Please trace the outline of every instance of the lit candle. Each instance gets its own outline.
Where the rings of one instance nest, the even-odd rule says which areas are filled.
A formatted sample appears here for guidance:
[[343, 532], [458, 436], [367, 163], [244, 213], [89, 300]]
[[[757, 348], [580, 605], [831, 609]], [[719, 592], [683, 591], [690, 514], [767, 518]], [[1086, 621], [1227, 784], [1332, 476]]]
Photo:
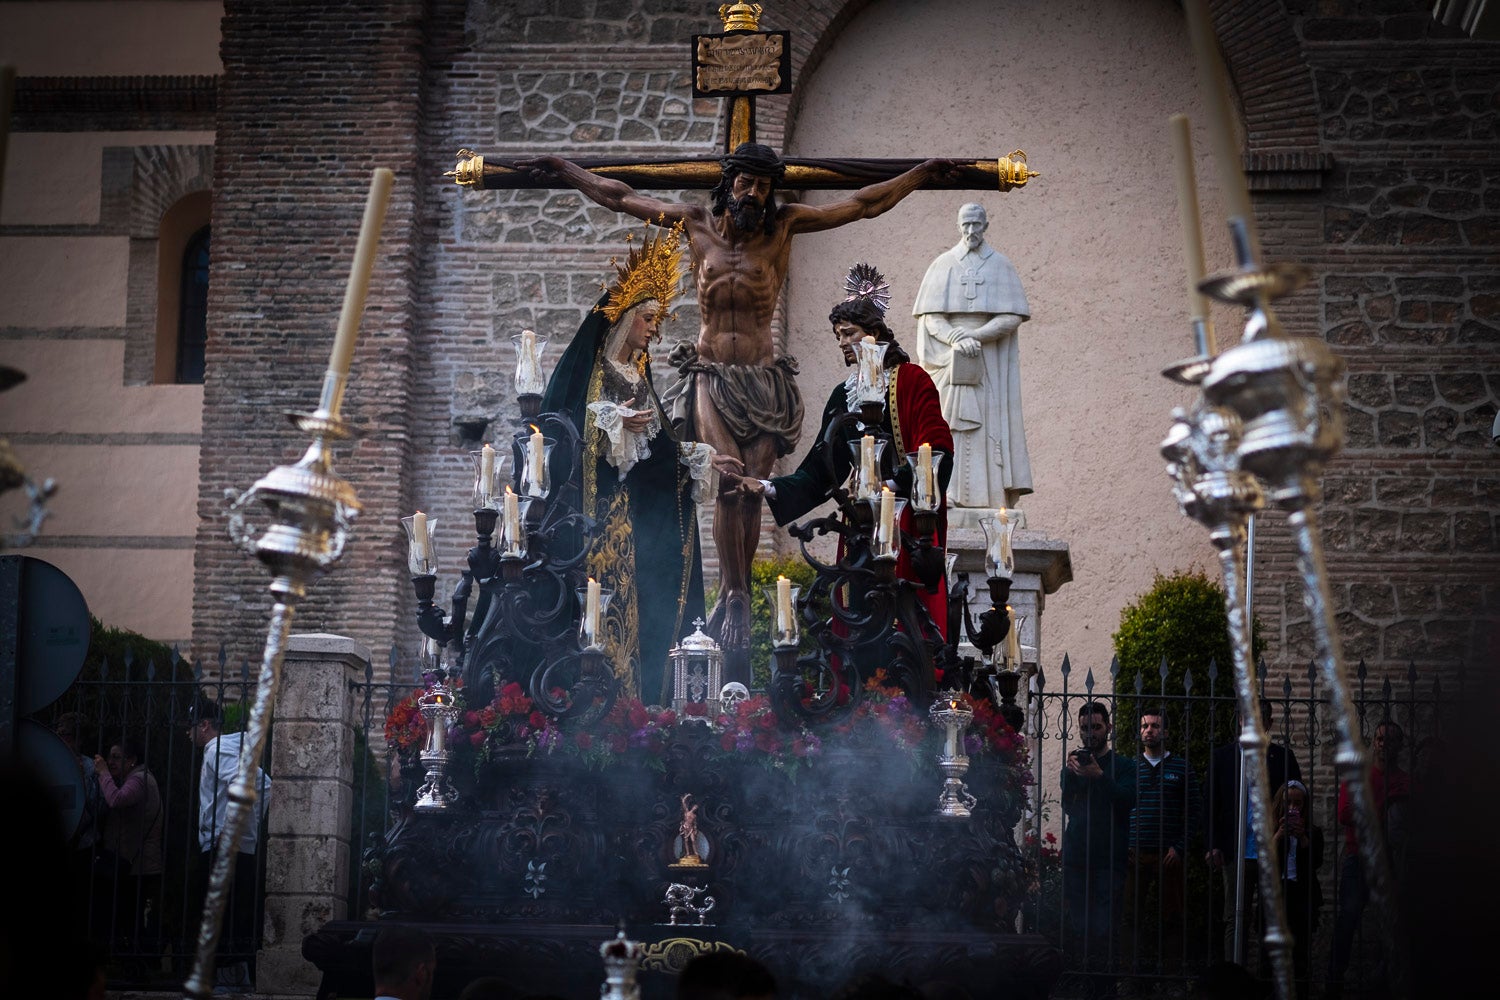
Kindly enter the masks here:
[[859, 353], [866, 383], [872, 393], [879, 387], [879, 374], [874, 346], [877, 340], [872, 336], [867, 335], [861, 338], [864, 349]]
[[[945, 742], [944, 755], [949, 758], [957, 757], [958, 752], [957, 740], [958, 732], [958, 727], [950, 723], [945, 725]], [[948, 708], [956, 709], [956, 700], [950, 699]]]
[[870, 435], [864, 435], [861, 439], [860, 447], [861, 469], [861, 481], [857, 485], [857, 491], [864, 496], [869, 496], [873, 494], [877, 480], [874, 450], [874, 438]]
[[437, 714], [432, 719], [432, 751], [439, 753], [445, 752], [446, 736], [446, 718], [441, 714]]
[[520, 524], [518, 499], [515, 493], [506, 485], [503, 503], [504, 511], [504, 521], [506, 544], [506, 554], [519, 554], [520, 548]]
[[[341, 384], [348, 374], [375, 259], [376, 249], [394, 179], [393, 171], [378, 167], [373, 174], [352, 264], [328, 369], [331, 380]], [[336, 415], [341, 405], [341, 385], [330, 393], [330, 386], [326, 381], [323, 404]]]
[[923, 485], [924, 495], [927, 502], [935, 505], [936, 499], [934, 486], [932, 448], [930, 443], [923, 442], [918, 448], [918, 466]]
[[529, 329], [525, 329], [521, 332], [515, 383], [518, 393], [530, 393], [535, 391], [535, 386], [540, 380], [540, 360], [538, 356], [536, 333]]
[[1248, 188], [1241, 167], [1241, 153], [1232, 128], [1233, 111], [1206, 0], [1185, 0], [1184, 5], [1200, 86], [1206, 105], [1208, 131], [1219, 171], [1222, 192], [1231, 222], [1236, 218], [1243, 220], [1248, 245], [1246, 249], [1252, 260], [1259, 258], [1258, 242], [1253, 226]]
[[592, 577], [588, 579], [585, 612], [585, 633], [588, 644], [592, 646], [596, 642], [599, 630], [600, 601], [601, 589], [599, 582]]
[[777, 593], [776, 626], [779, 639], [789, 634], [792, 615], [791, 590], [791, 581], [783, 575], [779, 575], [777, 582]]
[[491, 498], [494, 479], [495, 465], [495, 451], [489, 443], [485, 443], [481, 449], [480, 491], [482, 498], [487, 501]]
[[413, 516], [412, 526], [413, 544], [416, 561], [430, 565], [432, 561], [430, 544], [428, 534], [427, 515], [419, 510]]
[[1017, 626], [1013, 608], [1008, 605], [1006, 609], [1010, 627], [1007, 639], [1007, 657], [1012, 668], [1019, 668], [1021, 660], [1021, 652]]
[[533, 425], [533, 430], [528, 443], [528, 458], [530, 466], [530, 480], [532, 487], [528, 492], [533, 495], [541, 496], [543, 491], [545, 454], [544, 437], [540, 430]]
[[881, 490], [879, 528], [877, 538], [879, 554], [889, 554], [892, 548], [894, 521], [894, 494], [889, 488], [883, 486]]

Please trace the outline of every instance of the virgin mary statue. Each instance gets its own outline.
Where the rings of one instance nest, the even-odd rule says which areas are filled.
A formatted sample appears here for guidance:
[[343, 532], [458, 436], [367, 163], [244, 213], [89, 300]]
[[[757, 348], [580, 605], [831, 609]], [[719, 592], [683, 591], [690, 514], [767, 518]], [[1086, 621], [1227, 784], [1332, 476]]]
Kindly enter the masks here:
[[649, 347], [669, 313], [682, 274], [682, 226], [643, 238], [580, 327], [549, 382], [543, 398], [543, 411], [567, 412], [584, 439], [581, 509], [597, 523], [586, 560], [589, 575], [616, 593], [601, 623], [605, 650], [625, 693], [652, 705], [670, 702], [666, 664], [669, 650], [703, 612], [704, 602], [692, 473], [682, 460], [651, 379]]

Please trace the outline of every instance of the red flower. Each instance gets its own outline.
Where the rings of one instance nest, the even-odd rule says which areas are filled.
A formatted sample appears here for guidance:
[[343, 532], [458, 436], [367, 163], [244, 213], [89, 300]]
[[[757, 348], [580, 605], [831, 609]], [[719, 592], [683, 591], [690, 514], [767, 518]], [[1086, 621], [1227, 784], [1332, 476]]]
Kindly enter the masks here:
[[736, 747], [736, 738], [733, 732], [726, 732], [721, 737], [720, 741], [721, 749], [727, 752], [733, 752]]
[[539, 711], [532, 711], [528, 718], [528, 723], [532, 728], [537, 729], [545, 728], [547, 721], [546, 715]]
[[585, 731], [580, 731], [575, 736], [574, 741], [576, 746], [582, 750], [589, 750], [593, 744], [593, 738], [591, 734]]
[[669, 727], [675, 725], [677, 721], [677, 715], [673, 710], [667, 709], [660, 713], [657, 719], [657, 725], [660, 727]]
[[756, 735], [755, 740], [756, 748], [762, 752], [767, 753], [773, 753], [777, 751], [779, 747], [779, 740], [777, 734], [772, 731], [762, 731]]
[[683, 711], [684, 715], [700, 717], [706, 716], [707, 712], [707, 704], [700, 702], [688, 702], [683, 707]]
[[614, 734], [609, 737], [609, 749], [614, 753], [624, 753], [627, 748], [627, 739], [625, 735], [621, 734]]
[[755, 720], [755, 723], [761, 730], [766, 731], [774, 730], [776, 726], [776, 719], [774, 714], [767, 713]]
[[465, 712], [463, 716], [463, 723], [465, 727], [471, 729], [478, 728], [481, 724], [480, 712], [471, 710]]
[[471, 745], [477, 748], [483, 745], [486, 734], [483, 730], [470, 734], [469, 738]]
[[630, 725], [632, 729], [639, 729], [645, 727], [650, 720], [649, 714], [646, 710], [644, 706], [637, 702], [630, 706], [628, 716]]

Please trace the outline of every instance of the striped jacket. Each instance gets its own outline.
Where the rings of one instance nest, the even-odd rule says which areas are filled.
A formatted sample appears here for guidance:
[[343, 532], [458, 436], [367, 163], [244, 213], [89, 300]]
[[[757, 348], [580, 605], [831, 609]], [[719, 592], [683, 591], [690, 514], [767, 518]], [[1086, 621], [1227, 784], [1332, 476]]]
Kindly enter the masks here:
[[1183, 855], [1189, 842], [1198, 841], [1202, 817], [1201, 785], [1186, 758], [1169, 751], [1159, 764], [1153, 765], [1142, 755], [1136, 756], [1136, 805], [1131, 814], [1130, 846], [1143, 853], [1164, 853], [1172, 847]]

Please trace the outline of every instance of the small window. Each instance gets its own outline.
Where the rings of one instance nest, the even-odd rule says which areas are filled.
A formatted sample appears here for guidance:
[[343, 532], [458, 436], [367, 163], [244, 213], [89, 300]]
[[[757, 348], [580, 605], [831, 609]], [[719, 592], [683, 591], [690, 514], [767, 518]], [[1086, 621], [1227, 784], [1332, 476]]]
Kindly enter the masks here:
[[175, 382], [179, 384], [200, 384], [204, 383], [210, 244], [210, 226], [204, 226], [190, 237], [183, 253], [180, 272], [180, 300], [177, 339]]

